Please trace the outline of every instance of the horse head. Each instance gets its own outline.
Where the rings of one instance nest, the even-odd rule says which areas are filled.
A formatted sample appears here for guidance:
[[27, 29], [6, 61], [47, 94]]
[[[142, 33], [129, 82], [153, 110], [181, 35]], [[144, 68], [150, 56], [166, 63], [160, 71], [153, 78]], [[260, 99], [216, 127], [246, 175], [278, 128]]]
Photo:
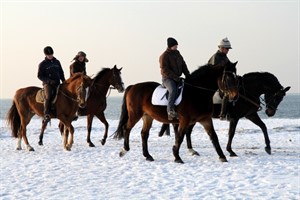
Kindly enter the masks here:
[[86, 106], [86, 102], [88, 98], [89, 93], [89, 89], [92, 82], [92, 80], [89, 76], [85, 75], [82, 73], [77, 73], [69, 79], [67, 81], [68, 84], [71, 89], [72, 87], [76, 96], [76, 100], [80, 108], [84, 108]]
[[284, 95], [285, 96], [287, 91], [292, 87], [289, 86], [285, 88], [282, 87], [279, 91], [278, 91], [274, 93], [270, 92], [266, 93], [265, 95], [266, 109], [265, 113], [266, 113], [268, 117], [271, 117], [275, 115], [277, 108], [280, 103], [283, 99]]
[[121, 77], [121, 72], [122, 68], [118, 69], [116, 65], [111, 69], [112, 73], [112, 79], [110, 79], [110, 83], [113, 87], [117, 89], [119, 93], [123, 92], [125, 89], [125, 87]]
[[227, 96], [228, 96], [229, 100], [236, 100], [238, 96], [239, 92], [239, 86], [238, 88], [239, 83], [238, 78], [236, 74], [236, 66], [237, 62], [234, 63], [228, 62], [227, 63], [224, 67], [222, 76], [218, 79], [218, 86], [221, 91]]

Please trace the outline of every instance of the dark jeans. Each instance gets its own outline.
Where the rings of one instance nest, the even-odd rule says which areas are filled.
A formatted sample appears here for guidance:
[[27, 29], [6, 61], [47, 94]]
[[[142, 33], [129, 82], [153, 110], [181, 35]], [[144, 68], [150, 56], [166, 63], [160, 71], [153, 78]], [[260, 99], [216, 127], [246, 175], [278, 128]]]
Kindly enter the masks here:
[[177, 90], [177, 84], [174, 80], [170, 79], [164, 79], [162, 80], [163, 86], [167, 89], [169, 93], [168, 100], [167, 112], [171, 111], [169, 110], [174, 110], [174, 106]]
[[44, 115], [49, 114], [50, 114], [51, 102], [53, 98], [54, 93], [55, 94], [57, 86], [48, 84], [46, 84], [42, 87], [44, 87], [45, 96], [44, 107]]

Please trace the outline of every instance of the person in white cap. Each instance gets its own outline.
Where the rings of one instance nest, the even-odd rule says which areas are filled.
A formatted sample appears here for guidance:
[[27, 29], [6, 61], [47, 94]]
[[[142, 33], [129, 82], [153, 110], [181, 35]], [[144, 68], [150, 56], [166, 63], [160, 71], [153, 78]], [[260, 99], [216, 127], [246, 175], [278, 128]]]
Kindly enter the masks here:
[[[219, 48], [217, 52], [209, 59], [208, 64], [212, 65], [213, 67], [218, 66], [225, 66], [227, 62], [231, 62], [230, 61], [227, 56], [229, 49], [232, 49], [231, 44], [227, 37], [223, 39], [222, 39], [219, 44], [218, 47]], [[226, 119], [227, 109], [228, 98], [225, 94], [224, 97], [222, 99], [221, 112], [219, 116], [221, 120], [222, 120]]]

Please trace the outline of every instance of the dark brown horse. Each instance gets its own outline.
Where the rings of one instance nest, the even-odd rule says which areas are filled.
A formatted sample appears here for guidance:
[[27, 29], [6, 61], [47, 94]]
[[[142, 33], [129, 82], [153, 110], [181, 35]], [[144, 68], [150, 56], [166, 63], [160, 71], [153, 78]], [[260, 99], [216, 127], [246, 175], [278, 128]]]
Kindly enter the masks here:
[[148, 143], [149, 131], [152, 125], [153, 119], [165, 123], [175, 123], [179, 124], [178, 134], [176, 136], [175, 144], [173, 147], [173, 153], [175, 157], [175, 162], [182, 163], [183, 162], [179, 155], [179, 151], [186, 129], [190, 124], [198, 122], [202, 124], [207, 132], [219, 156], [221, 161], [226, 162], [226, 158], [219, 144], [218, 138], [213, 126], [211, 115], [213, 107], [212, 97], [215, 91], [219, 88], [228, 94], [231, 99], [235, 98], [238, 94], [238, 90], [236, 82], [236, 77], [233, 71], [236, 71], [235, 64], [228, 62], [227, 67], [213, 67], [209, 65], [202, 66], [191, 74], [191, 76], [186, 79], [181, 103], [176, 108], [179, 118], [169, 121], [167, 115], [166, 106], [154, 106], [151, 102], [152, 93], [159, 84], [155, 82], [149, 82], [139, 83], [128, 87], [125, 92], [123, 100], [122, 110], [118, 127], [115, 133], [115, 138], [120, 138], [124, 137], [124, 146], [120, 153], [120, 156], [124, 156], [126, 152], [130, 150], [129, 143], [129, 139], [130, 131], [141, 118], [143, 119], [143, 127], [141, 132], [142, 140], [143, 154], [146, 158], [146, 160], [153, 161], [153, 157], [149, 154], [148, 147]]
[[[269, 118], [275, 115], [278, 106], [283, 99], [286, 93], [290, 88], [289, 86], [285, 88], [280, 84], [278, 80], [273, 74], [266, 72], [251, 72], [253, 73], [248, 73], [243, 76], [239, 78], [241, 83], [239, 91], [240, 97], [234, 104], [228, 104], [228, 113], [227, 118], [230, 123], [228, 134], [229, 136], [227, 146], [227, 150], [230, 154], [230, 156], [237, 156], [235, 152], [231, 148], [232, 142], [239, 119], [244, 117], [251, 121], [255, 124], [260, 127], [264, 135], [266, 145], [265, 150], [268, 154], [271, 154], [271, 147], [266, 125], [264, 123], [260, 118], [257, 112], [260, 110], [260, 96], [264, 93], [264, 100], [266, 108], [265, 112]], [[188, 128], [186, 135], [187, 146], [189, 150], [192, 154], [199, 155], [192, 147], [191, 138], [191, 133], [195, 123]], [[217, 119], [220, 112], [220, 104], [214, 104], [214, 108], [213, 117]], [[164, 124], [161, 129], [159, 136], [161, 136], [165, 131], [169, 132], [169, 124]], [[175, 133], [177, 130], [177, 125], [174, 125]]]
[[[73, 137], [74, 129], [71, 123], [79, 107], [84, 107], [86, 104], [86, 100], [89, 87], [91, 83], [91, 79], [87, 76], [79, 73], [74, 76], [61, 84], [57, 95], [57, 99], [54, 105], [56, 112], [56, 117], [51, 112], [51, 118], [58, 118], [66, 126], [69, 131], [71, 136], [68, 141], [68, 134], [64, 134], [64, 138], [63, 145], [66, 150], [71, 150], [73, 142]], [[36, 101], [36, 94], [41, 88], [31, 86], [33, 87], [22, 88], [17, 90], [13, 100], [13, 104], [10, 109], [7, 115], [7, 121], [10, 126], [12, 131], [12, 135], [18, 139], [17, 144], [17, 150], [21, 150], [21, 139], [23, 138], [24, 142], [26, 146], [29, 151], [34, 151], [33, 147], [31, 147], [28, 141], [26, 134], [26, 128], [29, 123], [31, 119], [35, 114], [39, 116], [43, 116], [43, 104]], [[45, 129], [47, 123], [43, 123], [43, 129]]]
[[[121, 92], [125, 90], [123, 81], [122, 83], [121, 72], [122, 68], [118, 69], [116, 65], [112, 68], [103, 68], [92, 80], [92, 84], [89, 92], [89, 96], [87, 100], [87, 104], [85, 108], [79, 108], [78, 114], [81, 116], [87, 116], [87, 142], [91, 148], [95, 146], [91, 141], [90, 137], [92, 128], [92, 124], [94, 116], [95, 116], [104, 124], [105, 128], [103, 139], [101, 141], [102, 145], [104, 145], [107, 138], [109, 125], [105, 117], [104, 112], [107, 106], [106, 97], [107, 93], [111, 86]], [[60, 132], [63, 133], [64, 127], [62, 122], [59, 125]], [[39, 144], [42, 145], [43, 135], [40, 135], [40, 139]]]

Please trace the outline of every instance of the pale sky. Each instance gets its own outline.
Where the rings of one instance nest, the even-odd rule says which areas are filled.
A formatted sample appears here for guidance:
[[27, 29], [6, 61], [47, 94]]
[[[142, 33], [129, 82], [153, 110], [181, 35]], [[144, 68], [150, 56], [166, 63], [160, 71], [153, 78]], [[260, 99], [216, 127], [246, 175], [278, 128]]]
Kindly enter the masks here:
[[[166, 48], [166, 41], [169, 36], [176, 38], [179, 44], [178, 49], [183, 56], [191, 72], [207, 62], [210, 57], [217, 51], [217, 45], [222, 38], [228, 37], [233, 47], [229, 52], [228, 57], [232, 62], [239, 61], [237, 68], [238, 75], [242, 75], [249, 72], [269, 72], [275, 75], [283, 86], [291, 86], [289, 93], [300, 93], [299, 80], [300, 73], [299, 68], [299, 0], [265, 1], [152, 1], [43, 1], [39, 0], [31, 1], [1, 0], [1, 58], [0, 98], [13, 98], [15, 91], [20, 88], [30, 86], [42, 86], [41, 81], [37, 78], [38, 64], [44, 59], [43, 48], [49, 45], [53, 47], [55, 56], [62, 64], [67, 79], [69, 75], [69, 67], [71, 61], [78, 51], [84, 51], [90, 61], [87, 65], [87, 71], [88, 75], [94, 75], [104, 67], [123, 66], [122, 77], [126, 86], [140, 82], [149, 81], [161, 82], [161, 77], [158, 59]], [[120, 95], [114, 90], [110, 95], [115, 96]]]

